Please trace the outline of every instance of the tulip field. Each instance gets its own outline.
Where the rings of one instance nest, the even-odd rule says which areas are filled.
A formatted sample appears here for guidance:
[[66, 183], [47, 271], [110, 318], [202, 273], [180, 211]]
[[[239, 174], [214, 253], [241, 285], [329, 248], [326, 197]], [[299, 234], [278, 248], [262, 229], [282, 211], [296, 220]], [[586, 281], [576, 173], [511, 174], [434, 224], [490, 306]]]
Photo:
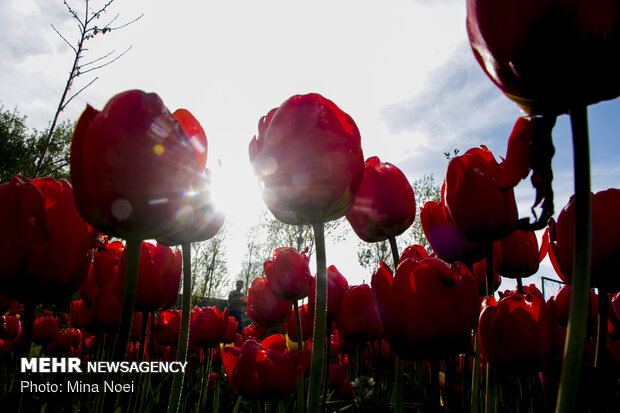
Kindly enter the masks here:
[[[101, 109], [88, 105], [75, 125], [71, 142], [70, 181], [17, 175], [0, 186], [0, 364], [0, 411], [23, 412], [518, 412], [620, 412], [620, 221], [614, 218], [620, 206], [620, 188], [591, 192], [587, 106], [620, 96], [620, 1], [535, 2], [467, 0], [467, 31], [474, 56], [490, 80], [523, 111], [507, 140], [507, 153], [495, 154], [481, 144], [449, 159], [439, 200], [419, 205], [409, 180], [397, 166], [363, 151], [357, 122], [327, 97], [314, 93], [285, 96], [280, 106], [259, 112], [256, 135], [248, 141], [249, 159], [269, 212], [283, 224], [312, 226], [315, 241], [313, 254], [281, 244], [238, 300], [244, 308], [242, 325], [232, 305], [192, 307], [192, 244], [211, 239], [222, 229], [226, 212], [218, 209], [209, 166], [207, 137], [198, 119], [186, 109], [170, 110], [158, 94], [135, 89], [116, 92]], [[389, 241], [393, 265], [377, 261], [369, 284], [354, 285], [326, 258], [325, 223], [344, 217], [359, 239], [368, 243]], [[570, 115], [574, 149], [574, 194], [566, 205], [554, 205], [551, 134], [558, 115]], [[549, 299], [529, 280], [547, 257], [564, 285]], [[519, 216], [514, 187], [529, 176], [535, 195], [532, 217]], [[418, 219], [430, 248], [413, 244], [400, 251], [396, 240]], [[498, 290], [502, 277], [515, 280], [515, 290]], [[316, 274], [311, 273], [310, 257], [316, 261]]]

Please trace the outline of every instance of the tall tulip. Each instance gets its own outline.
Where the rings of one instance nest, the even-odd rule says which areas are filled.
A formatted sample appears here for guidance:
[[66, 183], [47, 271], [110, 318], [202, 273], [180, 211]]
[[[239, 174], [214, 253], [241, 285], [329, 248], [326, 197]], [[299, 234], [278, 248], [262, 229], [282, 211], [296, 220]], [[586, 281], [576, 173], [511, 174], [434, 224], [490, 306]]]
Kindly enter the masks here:
[[383, 241], [389, 238], [402, 234], [414, 222], [416, 213], [416, 204], [413, 190], [405, 175], [395, 166], [386, 162], [381, 162], [378, 157], [374, 156], [365, 160], [363, 177], [354, 202], [346, 217], [356, 234], [363, 240], [367, 242]]
[[273, 259], [264, 263], [264, 271], [268, 282], [271, 289], [278, 298], [290, 301], [303, 299], [308, 296], [308, 292], [312, 281], [312, 277], [308, 263], [308, 258], [303, 251], [300, 254], [295, 248], [289, 247], [282, 247], [276, 249], [273, 255]]
[[493, 248], [494, 263], [495, 271], [502, 276], [510, 278], [525, 278], [537, 273], [539, 266], [539, 253], [538, 242], [535, 233], [530, 231], [517, 230], [506, 237], [494, 243]]
[[251, 140], [249, 151], [250, 160], [259, 179], [264, 184], [263, 197], [267, 206], [276, 218], [288, 224], [311, 224], [333, 220], [343, 216], [352, 205], [363, 175], [363, 158], [360, 133], [353, 119], [329, 100], [318, 94], [294, 95], [259, 121], [259, 134]]
[[445, 190], [445, 204], [448, 212], [453, 221], [468, 240], [479, 243], [486, 243], [500, 239], [516, 228], [518, 213], [513, 188], [505, 189], [500, 186], [499, 180], [502, 175], [502, 170], [491, 152], [485, 147], [469, 149], [465, 154], [453, 158], [449, 163], [446, 175]]
[[[222, 313], [215, 307], [205, 307], [203, 308], [194, 308], [191, 314], [190, 321], [189, 340], [192, 345], [203, 348], [212, 348], [226, 341], [226, 337], [227, 327], [230, 322], [227, 309]], [[234, 330], [236, 332], [236, 321]]]
[[515, 292], [507, 295], [498, 301], [492, 296], [486, 298], [480, 315], [478, 335], [481, 351], [487, 361], [497, 370], [502, 373], [514, 375], [534, 373], [543, 369], [548, 363], [551, 350], [553, 325], [551, 314], [544, 300], [535, 294], [520, 294]]
[[256, 323], [266, 327], [278, 326], [286, 322], [290, 316], [292, 305], [290, 301], [282, 300], [278, 298], [270, 287], [266, 277], [259, 277], [254, 279], [248, 291], [247, 306], [247, 315]]
[[557, 0], [546, 0], [525, 4], [517, 0], [507, 0], [500, 2], [489, 0], [467, 0], [467, 30], [474, 55], [487, 75], [509, 98], [515, 101], [528, 113], [552, 112], [565, 113], [574, 104], [588, 105], [603, 100], [611, 99], [620, 95], [620, 82], [616, 74], [620, 71], [620, 9], [616, 1], [598, 1], [594, 3], [583, 0], [568, 2]]
[[[338, 298], [341, 290], [347, 289], [349, 285], [347, 280], [334, 265], [327, 268], [327, 302], [326, 306], [327, 310], [327, 317], [331, 320], [335, 315]], [[314, 314], [316, 292], [317, 276], [313, 277], [311, 288], [310, 287], [309, 293], [308, 308], [311, 314]]]
[[344, 337], [347, 342], [354, 343], [363, 343], [375, 340], [379, 338], [382, 332], [381, 323], [374, 301], [373, 294], [370, 286], [366, 284], [351, 286], [346, 289], [341, 290], [341, 296], [338, 302], [336, 314], [336, 323], [338, 330]]
[[475, 281], [468, 269], [462, 264], [455, 264], [449, 267], [443, 262], [434, 258], [426, 258], [421, 260], [407, 259], [398, 266], [394, 277], [388, 266], [382, 263], [372, 276], [372, 289], [385, 336], [396, 354], [401, 358], [409, 360], [442, 358], [463, 351], [469, 344], [471, 331], [478, 317], [479, 301]]
[[240, 349], [228, 346], [222, 350], [222, 361], [228, 381], [235, 392], [244, 398], [264, 400], [279, 400], [289, 396], [295, 391], [299, 378], [303, 375], [309, 364], [311, 353], [307, 350], [301, 350], [286, 355], [277, 350], [265, 348], [253, 340], [247, 340]]

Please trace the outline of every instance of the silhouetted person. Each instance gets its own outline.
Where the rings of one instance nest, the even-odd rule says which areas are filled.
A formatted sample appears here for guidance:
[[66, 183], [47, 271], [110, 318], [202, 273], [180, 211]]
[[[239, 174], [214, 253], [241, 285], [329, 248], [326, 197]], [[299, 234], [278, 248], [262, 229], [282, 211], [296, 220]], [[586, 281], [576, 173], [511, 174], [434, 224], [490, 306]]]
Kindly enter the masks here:
[[243, 313], [245, 309], [246, 303], [246, 297], [241, 291], [245, 283], [241, 280], [236, 280], [236, 289], [230, 292], [228, 297], [229, 305], [229, 315], [235, 318], [237, 322], [237, 331], [241, 334], [243, 327]]

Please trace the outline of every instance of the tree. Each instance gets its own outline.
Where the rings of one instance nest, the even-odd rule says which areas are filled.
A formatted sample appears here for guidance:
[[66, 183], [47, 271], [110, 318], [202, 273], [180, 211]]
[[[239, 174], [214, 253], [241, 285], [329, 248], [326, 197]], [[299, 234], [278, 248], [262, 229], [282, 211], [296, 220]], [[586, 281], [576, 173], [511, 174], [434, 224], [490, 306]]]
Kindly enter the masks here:
[[74, 93], [70, 94], [75, 82], [78, 77], [98, 70], [116, 61], [132, 48], [130, 46], [120, 54], [112, 51], [102, 56], [96, 57], [85, 62], [81, 59], [87, 58], [88, 49], [86, 43], [98, 35], [118, 30], [131, 24], [140, 19], [142, 15], [124, 24], [114, 25], [120, 14], [108, 19], [101, 27], [96, 24], [107, 12], [114, 0], [107, 0], [100, 8], [92, 8], [90, 0], [83, 0], [84, 4], [83, 10], [79, 10], [64, 0], [63, 3], [71, 16], [77, 23], [78, 32], [77, 41], [74, 45], [52, 24], [53, 29], [74, 52], [74, 60], [54, 116], [42, 142], [32, 177], [44, 175], [44, 165], [46, 157], [53, 148], [52, 143], [56, 137], [55, 133], [60, 114], [75, 97], [96, 81], [98, 77], [92, 79]]
[[[35, 176], [35, 171], [39, 156], [46, 142], [49, 130], [39, 131], [29, 128], [26, 123], [27, 116], [19, 114], [17, 109], [10, 111], [0, 107], [0, 182], [6, 182], [17, 174], [27, 177]], [[40, 167], [40, 176], [50, 176], [56, 179], [69, 179], [69, 167], [70, 145], [74, 123], [66, 119], [56, 127], [52, 135], [52, 140], [47, 148], [48, 155]]]
[[226, 242], [229, 234], [228, 225], [225, 223], [215, 236], [207, 241], [197, 242], [192, 244], [192, 285], [193, 305], [197, 305], [205, 300], [205, 298], [216, 297], [222, 297], [226, 292], [224, 289], [226, 280], [228, 275], [228, 265], [226, 257]]

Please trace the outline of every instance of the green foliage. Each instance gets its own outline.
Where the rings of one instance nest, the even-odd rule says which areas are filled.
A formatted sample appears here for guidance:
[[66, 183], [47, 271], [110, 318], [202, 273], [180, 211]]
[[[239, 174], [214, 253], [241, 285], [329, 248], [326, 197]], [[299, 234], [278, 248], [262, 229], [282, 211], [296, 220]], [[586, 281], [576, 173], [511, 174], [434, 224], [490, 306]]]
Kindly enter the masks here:
[[[43, 150], [47, 136], [48, 130], [39, 131], [28, 127], [26, 123], [27, 116], [20, 114], [17, 109], [10, 111], [0, 107], [0, 182], [6, 182], [18, 173], [29, 179], [34, 177], [36, 165]], [[57, 125], [52, 134], [52, 139], [38, 176], [50, 176], [56, 179], [69, 179], [69, 168], [70, 146], [74, 123], [67, 120]]]
[[227, 296], [227, 287], [226, 282], [228, 274], [228, 263], [226, 257], [226, 243], [229, 233], [228, 226], [226, 222], [214, 237], [205, 241], [192, 243], [192, 286], [194, 305], [205, 300], [206, 298], [217, 297], [221, 298]]

